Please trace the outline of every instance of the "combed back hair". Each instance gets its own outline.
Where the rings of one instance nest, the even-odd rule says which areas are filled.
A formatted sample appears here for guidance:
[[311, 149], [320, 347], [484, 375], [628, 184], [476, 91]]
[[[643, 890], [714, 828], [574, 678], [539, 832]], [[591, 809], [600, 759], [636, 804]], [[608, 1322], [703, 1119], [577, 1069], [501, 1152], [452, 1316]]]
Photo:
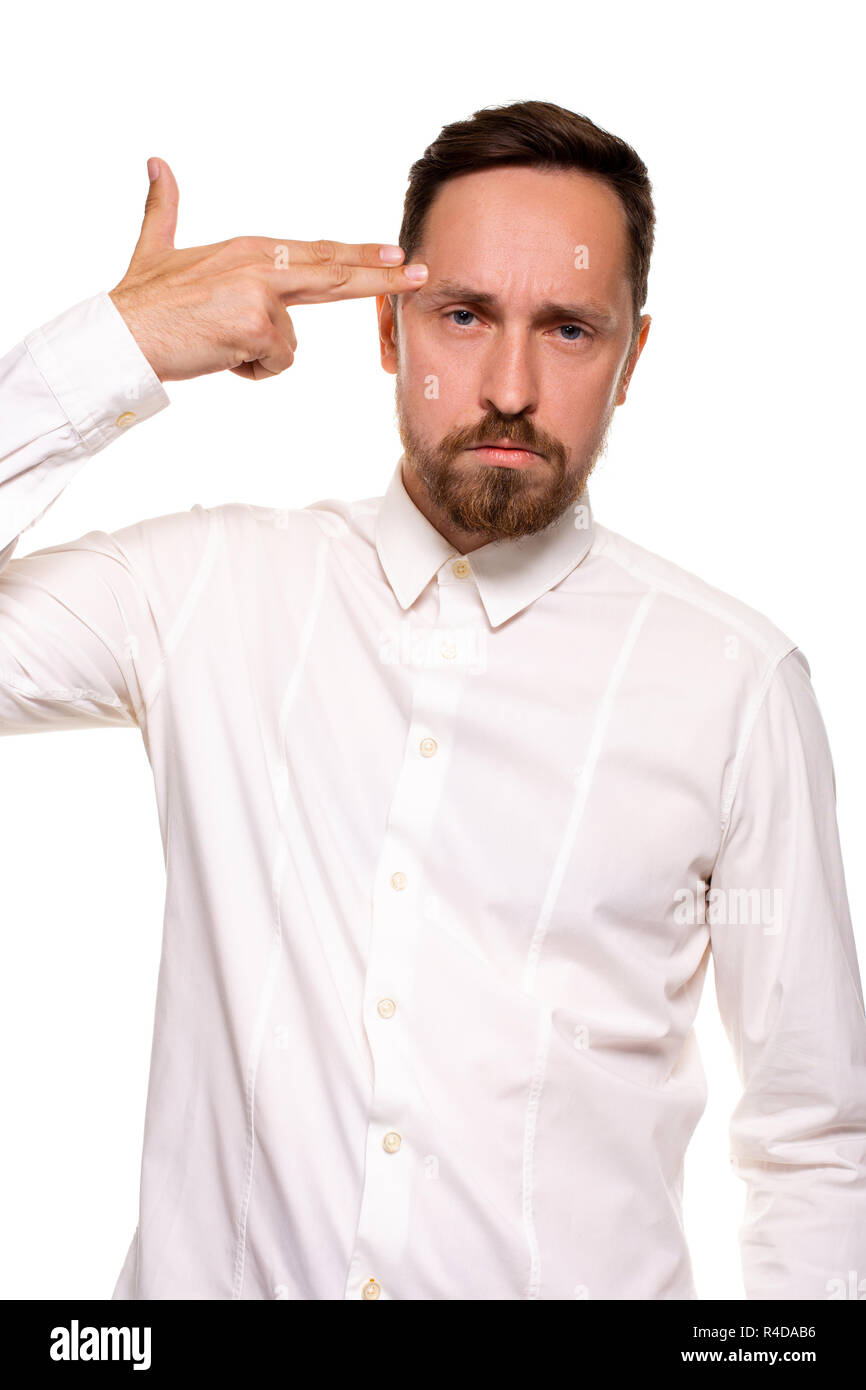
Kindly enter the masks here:
[[410, 169], [399, 240], [407, 265], [423, 243], [425, 219], [439, 188], [454, 176], [501, 166], [521, 166], [549, 170], [578, 170], [604, 181], [618, 197], [625, 213], [628, 249], [627, 273], [632, 293], [633, 326], [632, 343], [637, 340], [642, 310], [647, 298], [649, 268], [654, 239], [655, 216], [651, 185], [645, 164], [627, 142], [594, 124], [589, 118], [545, 101], [525, 101], [479, 109], [470, 118], [446, 125]]

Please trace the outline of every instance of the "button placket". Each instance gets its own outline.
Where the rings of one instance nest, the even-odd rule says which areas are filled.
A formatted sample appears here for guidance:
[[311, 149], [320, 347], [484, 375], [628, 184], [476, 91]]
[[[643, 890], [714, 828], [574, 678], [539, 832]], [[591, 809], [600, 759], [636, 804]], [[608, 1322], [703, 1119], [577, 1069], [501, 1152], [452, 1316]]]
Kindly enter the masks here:
[[[373, 1269], [383, 1295], [399, 1263], [408, 1233], [413, 1180], [418, 1182], [418, 1166], [429, 1145], [429, 1135], [417, 1133], [417, 1117], [424, 1115], [416, 1089], [412, 1034], [412, 999], [419, 932], [429, 928], [423, 903], [438, 885], [427, 878], [423, 847], [430, 846], [435, 817], [440, 809], [450, 755], [453, 723], [467, 671], [466, 662], [459, 660], [422, 665], [415, 676], [411, 716], [373, 891], [371, 929], [363, 1016], [373, 1064], [373, 1091], [369, 1115], [361, 1209], [345, 1297], [370, 1297], [365, 1280]], [[463, 579], [438, 587], [440, 617], [452, 626], [483, 621], [477, 590]], [[441, 623], [432, 634], [439, 639]], [[460, 601], [451, 599], [460, 590]]]

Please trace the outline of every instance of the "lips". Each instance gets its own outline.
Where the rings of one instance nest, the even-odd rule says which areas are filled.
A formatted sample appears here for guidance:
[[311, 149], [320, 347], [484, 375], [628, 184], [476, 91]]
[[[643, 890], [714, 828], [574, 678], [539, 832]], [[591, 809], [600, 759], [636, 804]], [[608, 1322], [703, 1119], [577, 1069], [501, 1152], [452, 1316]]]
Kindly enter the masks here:
[[478, 443], [475, 445], [471, 446], [470, 453], [478, 453], [478, 450], [485, 449], [495, 449], [497, 453], [529, 453], [537, 459], [541, 459], [541, 455], [535, 449], [531, 449], [521, 443]]
[[535, 452], [509, 442], [507, 446], [489, 445], [479, 445], [468, 451], [479, 453], [482, 457], [482, 462], [487, 465], [526, 472], [535, 469], [535, 461], [542, 463], [544, 458]]
[[479, 446], [471, 446], [474, 448], [491, 448], [504, 451], [509, 451], [533, 453], [538, 453], [528, 446], [517, 444], [512, 441], [489, 441], [483, 441]]

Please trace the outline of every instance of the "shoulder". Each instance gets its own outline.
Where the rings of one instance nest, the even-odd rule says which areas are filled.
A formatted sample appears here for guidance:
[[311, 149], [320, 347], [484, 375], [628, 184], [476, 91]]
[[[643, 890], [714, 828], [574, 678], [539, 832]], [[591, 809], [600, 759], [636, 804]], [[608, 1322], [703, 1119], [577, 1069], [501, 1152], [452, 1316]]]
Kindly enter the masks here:
[[271, 535], [278, 540], [290, 534], [297, 540], [306, 540], [314, 544], [318, 538], [333, 540], [348, 539], [364, 532], [372, 525], [381, 499], [376, 497], [353, 502], [337, 498], [325, 498], [300, 507], [271, 507], [246, 503], [226, 503], [211, 510], [215, 520], [228, 532], [239, 536], [246, 532], [256, 532], [259, 542]]
[[592, 554], [599, 562], [613, 566], [638, 589], [653, 592], [655, 609], [686, 634], [717, 636], [726, 632], [741, 639], [757, 653], [762, 653], [772, 665], [796, 648], [796, 642], [767, 615], [732, 594], [710, 584], [694, 573], [596, 522]]

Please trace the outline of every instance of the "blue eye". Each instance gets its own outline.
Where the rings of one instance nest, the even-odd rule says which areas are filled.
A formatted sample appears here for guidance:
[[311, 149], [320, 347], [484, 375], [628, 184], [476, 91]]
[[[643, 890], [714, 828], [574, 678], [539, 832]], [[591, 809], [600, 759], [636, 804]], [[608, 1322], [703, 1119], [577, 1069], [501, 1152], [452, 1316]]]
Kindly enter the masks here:
[[[557, 331], [573, 330], [576, 336], [565, 337], [562, 341], [578, 343], [584, 340], [588, 340], [590, 336], [582, 326], [572, 323], [559, 325]], [[452, 320], [458, 328], [471, 326], [464, 321], [458, 322], [455, 316], [462, 315], [472, 319], [476, 317], [473, 312], [465, 309], [458, 309], [447, 312], [444, 317]]]

